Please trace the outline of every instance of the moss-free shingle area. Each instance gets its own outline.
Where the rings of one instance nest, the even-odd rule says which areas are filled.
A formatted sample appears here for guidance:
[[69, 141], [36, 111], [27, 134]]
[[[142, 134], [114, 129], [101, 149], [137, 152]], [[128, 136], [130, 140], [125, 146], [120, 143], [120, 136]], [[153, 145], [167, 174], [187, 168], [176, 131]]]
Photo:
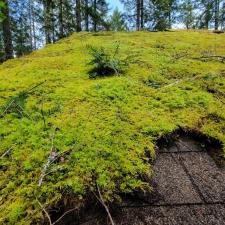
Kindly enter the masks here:
[[[40, 223], [45, 216], [41, 207], [48, 209], [63, 201], [65, 205], [76, 205], [78, 209], [84, 203], [86, 198], [94, 192], [98, 186], [105, 201], [112, 201], [118, 198], [119, 193], [130, 192], [137, 189], [143, 190], [149, 188], [142, 177], [151, 176], [151, 166], [149, 162], [149, 156], [154, 157], [154, 143], [161, 136], [175, 130], [179, 127], [186, 127], [197, 130], [208, 136], [216, 138], [225, 144], [225, 65], [221, 58], [216, 56], [225, 56], [225, 34], [215, 34], [208, 32], [174, 31], [153, 33], [149, 32], [115, 33], [110, 32], [93, 34], [89, 33], [75, 34], [43, 49], [21, 58], [8, 61], [0, 66], [0, 104], [1, 108], [0, 129], [0, 223], [7, 224], [23, 224]], [[123, 74], [104, 78], [90, 79], [88, 73], [93, 68], [87, 65], [90, 60], [86, 45], [103, 46], [109, 51], [113, 51], [119, 43], [121, 57], [133, 56], [133, 60]]]

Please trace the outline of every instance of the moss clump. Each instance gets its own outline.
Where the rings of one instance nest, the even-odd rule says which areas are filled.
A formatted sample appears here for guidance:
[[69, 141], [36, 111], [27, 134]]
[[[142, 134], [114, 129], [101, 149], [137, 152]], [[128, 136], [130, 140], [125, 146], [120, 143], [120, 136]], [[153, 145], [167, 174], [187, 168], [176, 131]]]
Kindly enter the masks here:
[[[95, 36], [89, 33], [75, 34], [28, 56], [9, 61], [0, 66], [0, 104], [2, 113], [11, 100], [38, 84], [43, 83], [24, 98], [19, 97], [18, 104], [22, 107], [23, 113], [20, 117], [14, 107], [0, 118], [0, 184], [1, 190], [0, 223], [7, 224], [29, 224], [40, 223], [44, 216], [38, 201], [47, 209], [55, 206], [63, 201], [65, 205], [74, 204], [81, 207], [89, 193], [95, 192], [97, 183], [106, 201], [112, 201], [118, 198], [119, 193], [148, 188], [142, 177], [150, 176], [151, 168], [147, 154], [154, 158], [154, 143], [157, 138], [182, 126], [196, 129], [225, 143], [225, 109], [224, 105], [225, 81], [225, 64], [214, 60], [206, 62], [194, 59], [200, 57], [208, 49], [218, 55], [225, 55], [224, 34], [218, 35], [207, 32], [194, 32], [179, 31], [175, 32], [151, 33], [147, 32], [133, 33], [105, 33]], [[88, 73], [93, 67], [86, 64], [90, 61], [90, 56], [86, 49], [86, 45], [101, 46], [112, 52], [116, 41], [120, 41], [120, 56], [124, 58], [130, 55], [138, 55], [134, 62], [124, 71], [123, 76], [114, 76], [95, 79], [89, 79]], [[42, 184], [38, 185], [49, 158], [54, 159], [47, 168]], [[213, 92], [208, 90], [217, 90]]]

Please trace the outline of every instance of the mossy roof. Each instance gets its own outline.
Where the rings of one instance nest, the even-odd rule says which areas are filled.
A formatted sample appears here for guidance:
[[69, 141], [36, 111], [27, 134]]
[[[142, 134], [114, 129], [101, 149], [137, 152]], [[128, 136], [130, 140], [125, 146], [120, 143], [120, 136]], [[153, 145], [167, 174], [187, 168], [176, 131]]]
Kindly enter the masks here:
[[[80, 208], [87, 197], [95, 191], [98, 184], [105, 201], [112, 201], [118, 198], [119, 193], [125, 193], [140, 189], [148, 188], [143, 178], [151, 175], [151, 166], [149, 162], [149, 156], [154, 157], [154, 151], [155, 141], [161, 136], [175, 130], [179, 127], [186, 127], [197, 130], [211, 137], [217, 138], [225, 145], [225, 64], [217, 58], [197, 59], [203, 56], [225, 56], [225, 34], [215, 34], [204, 31], [172, 31], [170, 32], [125, 32], [79, 33], [66, 38], [24, 57], [8, 61], [0, 66], [0, 104], [1, 108], [0, 129], [0, 224], [24, 224], [39, 223], [45, 215], [40, 207], [40, 203], [47, 209], [63, 201], [67, 204], [73, 204]], [[136, 55], [134, 60], [124, 74], [102, 78], [90, 79], [87, 72], [92, 68], [86, 64], [91, 60], [85, 45], [102, 46], [109, 51], [113, 50], [119, 42], [121, 58], [130, 55]], [[60, 156], [48, 167], [41, 186], [37, 185], [50, 156], [54, 157]]]

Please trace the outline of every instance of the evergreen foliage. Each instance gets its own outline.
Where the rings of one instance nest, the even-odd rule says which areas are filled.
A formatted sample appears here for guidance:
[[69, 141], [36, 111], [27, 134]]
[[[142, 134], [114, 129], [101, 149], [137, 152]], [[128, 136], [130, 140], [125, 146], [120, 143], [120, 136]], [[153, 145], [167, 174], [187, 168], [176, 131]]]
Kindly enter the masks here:
[[123, 17], [123, 15], [118, 9], [117, 7], [113, 12], [113, 13], [110, 19], [110, 30], [115, 31], [124, 31], [128, 29], [127, 25]]
[[3, 15], [2, 10], [5, 6], [4, 2], [0, 1], [0, 22], [2, 22], [4, 18], [4, 13]]
[[94, 65], [94, 66], [89, 73], [91, 78], [101, 77], [104, 76], [117, 75], [121, 74], [128, 65], [128, 61], [127, 59], [123, 59], [118, 56], [119, 52], [119, 46], [118, 44], [115, 48], [114, 52], [110, 53], [108, 53], [104, 47], [97, 48], [92, 46], [87, 46], [89, 52], [92, 57], [91, 61], [87, 64], [90, 65]]
[[180, 4], [179, 22], [183, 22], [185, 25], [186, 29], [194, 29], [196, 25], [197, 18], [196, 13], [197, 15], [196, 9], [197, 11], [197, 8], [195, 4], [195, 1], [191, 0], [187, 0], [189, 1], [183, 1], [181, 5]]
[[113, 30], [111, 31], [135, 30], [139, 31], [141, 30], [164, 31], [177, 26], [184, 26], [188, 29], [211, 29], [220, 30], [224, 29], [224, 14], [225, 0], [197, 0], [195, 1], [189, 0], [120, 0], [125, 8], [125, 12], [121, 13], [117, 9], [110, 15], [109, 3], [105, 0], [12, 0], [0, 0], [0, 22], [4, 26], [0, 26], [0, 62], [15, 57], [19, 57], [27, 54], [41, 47], [45, 44], [49, 44], [54, 43], [58, 40], [71, 35], [74, 32], [88, 31], [95, 32]]

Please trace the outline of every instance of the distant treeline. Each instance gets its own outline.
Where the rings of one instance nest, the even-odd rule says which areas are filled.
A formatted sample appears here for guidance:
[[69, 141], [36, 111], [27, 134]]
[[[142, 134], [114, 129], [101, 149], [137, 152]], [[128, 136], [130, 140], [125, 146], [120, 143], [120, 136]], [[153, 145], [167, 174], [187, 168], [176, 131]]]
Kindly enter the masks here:
[[150, 30], [161, 31], [172, 28], [173, 26], [184, 27], [188, 29], [213, 29], [217, 30], [225, 28], [225, 0], [121, 0], [125, 10], [121, 12], [117, 9], [111, 14], [108, 2], [104, 0], [0, 0], [0, 63], [8, 59], [21, 56], [35, 50], [44, 44], [52, 43], [75, 32], [85, 31], [94, 32], [105, 30], [121, 31], [122, 30]]

